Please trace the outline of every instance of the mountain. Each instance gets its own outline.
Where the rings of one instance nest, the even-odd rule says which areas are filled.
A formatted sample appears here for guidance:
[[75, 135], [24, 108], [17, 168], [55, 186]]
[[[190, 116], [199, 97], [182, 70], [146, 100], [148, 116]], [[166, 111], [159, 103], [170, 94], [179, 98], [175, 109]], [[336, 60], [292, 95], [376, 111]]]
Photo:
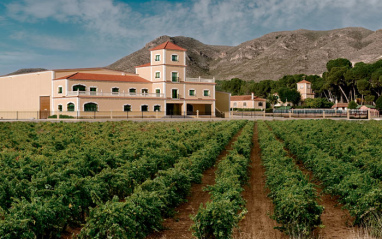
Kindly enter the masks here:
[[268, 79], [276, 80], [287, 74], [322, 74], [326, 69], [326, 64], [329, 60], [339, 58], [346, 58], [354, 63], [362, 61], [368, 63], [382, 59], [382, 30], [374, 31], [362, 28], [345, 28], [327, 31], [319, 31], [303, 30], [276, 32], [270, 33], [263, 36], [243, 43], [237, 46], [220, 46], [204, 44], [195, 39], [181, 36], [174, 37], [162, 36], [146, 44], [145, 47], [115, 62], [106, 68], [134, 72], [134, 66], [149, 63], [149, 49], [168, 40], [182, 47], [187, 49], [187, 77], [214, 77], [218, 79], [230, 79], [236, 77], [246, 80], [253, 80], [258, 81]]
[[37, 72], [43, 71], [47, 71], [47, 69], [43, 68], [22, 68], [24, 69], [20, 69], [14, 72], [7, 74], [10, 75], [14, 75], [23, 74]]

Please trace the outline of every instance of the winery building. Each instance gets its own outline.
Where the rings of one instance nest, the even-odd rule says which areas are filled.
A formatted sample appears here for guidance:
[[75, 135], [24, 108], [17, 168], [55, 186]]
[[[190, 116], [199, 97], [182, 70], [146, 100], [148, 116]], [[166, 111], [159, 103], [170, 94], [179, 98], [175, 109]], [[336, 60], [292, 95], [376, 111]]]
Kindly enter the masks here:
[[[24, 112], [26, 118], [46, 118], [50, 115], [61, 114], [83, 117], [99, 112], [111, 113], [115, 116], [130, 114], [131, 116], [135, 114], [139, 115], [143, 112], [147, 115], [192, 115], [197, 114], [215, 116], [215, 111], [219, 111], [216, 101], [215, 79], [191, 78], [186, 78], [186, 50], [169, 41], [150, 49], [150, 63], [136, 67], [136, 74], [99, 68], [53, 70], [16, 75], [9, 75], [0, 77], [0, 114], [5, 114], [11, 112]], [[33, 116], [26, 114], [25, 112], [30, 112]]]

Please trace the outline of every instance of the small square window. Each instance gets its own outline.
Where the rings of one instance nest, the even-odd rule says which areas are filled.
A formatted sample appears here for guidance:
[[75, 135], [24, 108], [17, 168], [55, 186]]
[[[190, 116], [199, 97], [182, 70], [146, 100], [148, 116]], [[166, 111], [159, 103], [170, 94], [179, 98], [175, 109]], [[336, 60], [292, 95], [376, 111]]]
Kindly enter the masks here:
[[60, 95], [63, 91], [63, 88], [61, 87], [62, 86], [58, 87], [58, 92]]
[[155, 72], [155, 78], [160, 78], [160, 72]]
[[247, 106], [246, 102], [244, 102], [243, 105], [245, 108]]
[[180, 61], [178, 59], [178, 55], [172, 55], [172, 61], [177, 61], [175, 62]]
[[210, 96], [210, 94], [209, 90], [204, 90], [204, 96]]
[[189, 95], [191, 96], [195, 96], [195, 90], [189, 90]]
[[155, 61], [160, 61], [160, 55], [155, 55]]

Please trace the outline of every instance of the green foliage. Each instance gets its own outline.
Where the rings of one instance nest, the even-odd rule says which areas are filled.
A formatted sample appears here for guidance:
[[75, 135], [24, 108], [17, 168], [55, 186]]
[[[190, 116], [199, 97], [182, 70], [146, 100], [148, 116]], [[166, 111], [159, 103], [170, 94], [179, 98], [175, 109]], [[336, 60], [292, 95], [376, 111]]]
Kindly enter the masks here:
[[[32, 123], [22, 122], [0, 123], [1, 148], [0, 157], [0, 232], [1, 238], [59, 238], [67, 225], [75, 227], [85, 223], [86, 215], [94, 215], [94, 218], [88, 218], [89, 223], [95, 227], [86, 227], [85, 231], [91, 235], [112, 235], [118, 238], [123, 238], [131, 232], [127, 228], [136, 228], [135, 222], [131, 222], [132, 214], [127, 220], [125, 211], [117, 213], [115, 218], [109, 218], [108, 210], [122, 210], [120, 206], [113, 198], [128, 198], [126, 208], [138, 204], [144, 209], [156, 214], [141, 214], [140, 220], [147, 219], [147, 228], [142, 228], [137, 235], [142, 235], [159, 227], [162, 216], [170, 212], [173, 206], [183, 201], [188, 192], [191, 183], [200, 180], [201, 170], [212, 165], [217, 155], [228, 140], [245, 122], [230, 122], [138, 123], [134, 122], [76, 123]], [[162, 200], [153, 202], [153, 198]], [[189, 164], [191, 158], [193, 166]]]
[[296, 166], [292, 158], [288, 157], [286, 152], [283, 147], [283, 144], [276, 139], [272, 132], [270, 132], [264, 122], [259, 122], [259, 140], [263, 163], [266, 169], [266, 183], [271, 192], [269, 195], [272, 199], [274, 204], [274, 213], [271, 217], [282, 225], [279, 229], [294, 237], [300, 238], [309, 236], [314, 228], [320, 226], [321, 222], [320, 216], [323, 211], [323, 207], [317, 204], [317, 200], [316, 191], [313, 184], [311, 184], [300, 170]]
[[[75, 117], [67, 115], [60, 115], [60, 117], [59, 115], [60, 119], [71, 119], [75, 118]], [[57, 119], [57, 115], [52, 115], [47, 118], [53, 118]]]
[[305, 99], [304, 103], [303, 108], [331, 108], [333, 105], [333, 103], [328, 101], [327, 99], [321, 98], [313, 98], [315, 99], [307, 98], [309, 99]]
[[280, 90], [279, 88], [278, 94], [281, 101], [285, 103], [288, 102], [292, 102], [293, 104], [297, 104], [300, 102], [301, 98], [300, 92], [299, 92], [295, 89], [281, 88]]
[[337, 67], [338, 68], [344, 67], [346, 68], [350, 68], [352, 67], [352, 63], [347, 59], [343, 58], [339, 58], [337, 59], [331, 60], [327, 62], [326, 66], [329, 73], [333, 68]]
[[381, 182], [382, 174], [382, 164], [379, 158], [381, 152], [381, 148], [379, 142], [379, 133], [382, 128], [379, 122], [335, 122], [328, 120], [321, 121], [300, 121], [278, 122], [269, 122], [274, 132], [285, 141], [285, 145], [303, 162], [306, 167], [312, 170], [316, 178], [321, 181], [325, 192], [339, 197], [339, 200], [355, 219], [355, 224], [365, 225], [372, 234], [378, 238], [382, 236], [380, 228], [380, 224], [382, 217], [382, 186]]
[[242, 185], [248, 180], [247, 172], [247, 168], [250, 161], [250, 154], [252, 146], [252, 141], [254, 122], [248, 122], [243, 129], [241, 134], [235, 143], [232, 151], [218, 164], [218, 168], [216, 172], [215, 184], [207, 187], [211, 196], [212, 202], [208, 202], [205, 206], [201, 205], [196, 215], [192, 218], [194, 222], [192, 228], [194, 231], [193, 235], [199, 238], [219, 238], [223, 239], [232, 238], [232, 232], [234, 228], [238, 226], [239, 221], [243, 218], [247, 211], [244, 206], [245, 202], [241, 195], [243, 190]]
[[351, 103], [350, 101], [347, 108], [350, 109], [356, 109], [358, 105], [355, 101], [351, 101]]
[[382, 110], [382, 97], [379, 97], [376, 102], [376, 107], [378, 110]]

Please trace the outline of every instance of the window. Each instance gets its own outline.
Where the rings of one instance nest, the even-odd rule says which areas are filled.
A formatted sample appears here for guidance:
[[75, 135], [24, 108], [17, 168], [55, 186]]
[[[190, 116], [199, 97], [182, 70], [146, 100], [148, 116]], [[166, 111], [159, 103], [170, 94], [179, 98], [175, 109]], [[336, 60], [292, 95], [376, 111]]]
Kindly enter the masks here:
[[114, 87], [113, 89], [112, 87], [112, 95], [118, 95], [119, 93], [119, 88], [118, 87]]
[[246, 107], [247, 106], [246, 102], [243, 102], [243, 107]]
[[208, 90], [204, 90], [204, 94], [202, 95], [206, 96], [210, 96], [210, 91]]
[[82, 85], [73, 85], [73, 91], [86, 91], [86, 86]]
[[155, 72], [155, 78], [160, 78], [160, 72]]
[[178, 89], [172, 89], [172, 98], [177, 99], [179, 98], [178, 91]]
[[84, 106], [84, 111], [88, 111], [89, 113], [89, 111], [93, 112], [97, 111], [97, 107], [98, 108], [96, 103], [86, 103]]
[[75, 107], [76, 106], [72, 103], [68, 103], [67, 106], [67, 111], [74, 111]]
[[303, 89], [305, 87], [302, 85], [301, 84], [300, 89]]
[[160, 55], [155, 55], [155, 61], [160, 61]]
[[195, 96], [195, 90], [189, 90], [189, 95], [191, 96]]
[[131, 111], [131, 105], [124, 105], [124, 112], [127, 112]]
[[154, 111], [160, 111], [161, 106], [159, 105], [155, 105], [154, 107]]
[[311, 87], [308, 83], [307, 88], [308, 89], [312, 88]]
[[96, 95], [97, 88], [95, 87], [90, 87], [90, 95]]
[[178, 72], [172, 72], [172, 82], [179, 82]]
[[60, 95], [63, 91], [63, 88], [64, 87], [60, 86], [58, 88], [58, 92]]
[[177, 61], [175, 62], [180, 61], [178, 59], [178, 55], [172, 55], [172, 61]]
[[263, 106], [263, 103], [262, 102], [258, 102], [258, 106], [261, 107]]
[[142, 105], [141, 108], [142, 113], [143, 112], [147, 112], [148, 110], [148, 106], [146, 105]]
[[237, 107], [237, 103], [235, 101], [233, 104], [234, 107]]
[[157, 97], [160, 97], [160, 94], [161, 90], [160, 89], [156, 89], [155, 92]]
[[141, 91], [143, 95], [148, 94], [148, 89], [142, 89]]
[[136, 89], [134, 88], [130, 88], [129, 90], [129, 94], [132, 95], [136, 95]]
[[58, 111], [61, 112], [62, 112], [62, 105], [58, 105]]

